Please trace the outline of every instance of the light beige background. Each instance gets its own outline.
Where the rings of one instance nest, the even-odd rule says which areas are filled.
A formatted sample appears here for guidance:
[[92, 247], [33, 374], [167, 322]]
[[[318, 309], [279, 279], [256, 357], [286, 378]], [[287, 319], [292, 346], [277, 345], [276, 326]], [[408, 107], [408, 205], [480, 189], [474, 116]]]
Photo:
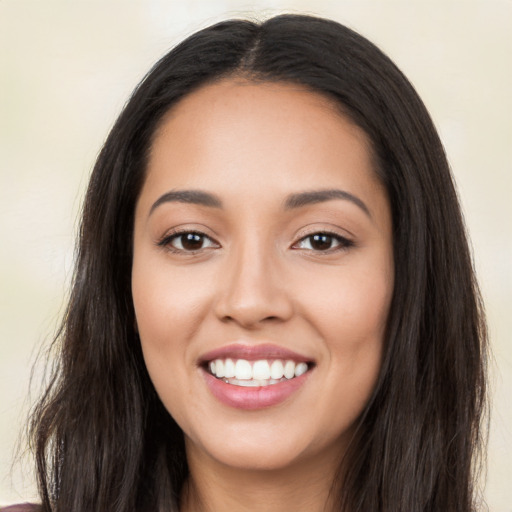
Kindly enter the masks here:
[[93, 2], [0, 0], [0, 505], [32, 498], [35, 491], [29, 462], [11, 469], [13, 450], [27, 410], [30, 370], [39, 347], [53, 335], [64, 301], [73, 263], [73, 241], [81, 199], [93, 161], [108, 131], [133, 87], [158, 58], [187, 34], [222, 18], [238, 16], [261, 18], [284, 11], [307, 12], [331, 17], [363, 33], [388, 53], [411, 80], [429, 108], [443, 139], [458, 185], [474, 248], [475, 261], [487, 305], [494, 356], [492, 417], [486, 498], [491, 511], [512, 512], [512, 408], [509, 404], [512, 388], [512, 271], [512, 2], [491, 0], [397, 1], [277, 1], [182, 0], [162, 2]]

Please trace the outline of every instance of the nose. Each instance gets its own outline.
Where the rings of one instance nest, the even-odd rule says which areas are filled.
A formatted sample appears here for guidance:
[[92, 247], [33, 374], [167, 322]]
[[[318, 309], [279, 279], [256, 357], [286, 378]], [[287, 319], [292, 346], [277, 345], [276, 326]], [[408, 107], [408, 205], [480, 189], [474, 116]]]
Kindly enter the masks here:
[[276, 254], [258, 248], [246, 246], [244, 250], [234, 251], [232, 255], [226, 259], [223, 275], [219, 276], [220, 283], [219, 290], [215, 306], [215, 314], [221, 321], [235, 323], [246, 329], [255, 329], [270, 322], [283, 322], [290, 319], [293, 314], [293, 303], [282, 267], [283, 263]]

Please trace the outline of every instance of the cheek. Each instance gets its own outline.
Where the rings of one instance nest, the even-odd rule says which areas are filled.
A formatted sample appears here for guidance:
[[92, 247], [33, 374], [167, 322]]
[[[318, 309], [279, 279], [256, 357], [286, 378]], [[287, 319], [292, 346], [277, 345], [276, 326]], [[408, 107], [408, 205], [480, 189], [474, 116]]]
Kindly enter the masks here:
[[308, 315], [309, 322], [314, 324], [324, 341], [328, 353], [329, 375], [328, 385], [331, 392], [326, 394], [344, 394], [343, 404], [350, 409], [349, 413], [345, 410], [346, 417], [355, 417], [361, 412], [372, 392], [380, 370], [386, 325], [392, 296], [394, 279], [393, 267], [389, 263], [383, 270], [365, 272], [361, 271], [339, 272], [338, 276], [314, 280], [315, 285], [308, 294], [308, 302], [304, 304], [304, 315]]
[[196, 372], [196, 360], [194, 354], [194, 340], [205, 316], [208, 312], [212, 294], [211, 274], [200, 266], [177, 267], [167, 264], [161, 253], [149, 252], [140, 247], [135, 251], [132, 272], [132, 293], [137, 325], [145, 363], [152, 382], [163, 403], [179, 423], [184, 412], [190, 405], [192, 391], [188, 377], [190, 372]]
[[[183, 312], [193, 300], [191, 296], [181, 292], [182, 286], [173, 278], [150, 252], [140, 249], [135, 251], [132, 272], [132, 295], [138, 331], [145, 361], [151, 378], [160, 394], [158, 380], [164, 380], [164, 376], [179, 372], [183, 362], [183, 353], [179, 350], [186, 332], [185, 328]], [[168, 380], [166, 386], [172, 385], [172, 380]], [[181, 354], [179, 364], [176, 357]]]
[[384, 333], [392, 295], [394, 277], [391, 265], [386, 265], [383, 270], [365, 271], [359, 271], [353, 268], [340, 269], [333, 273], [318, 276], [308, 282], [313, 283], [304, 294], [304, 315], [309, 315], [310, 319], [324, 332], [325, 337], [331, 340], [339, 340], [339, 345], [354, 349], [364, 349], [365, 342], [371, 343], [373, 339], [381, 341]]
[[163, 350], [167, 349], [170, 344], [177, 344], [192, 337], [205, 311], [205, 304], [210, 300], [211, 292], [208, 273], [197, 267], [191, 269], [183, 267], [177, 269], [163, 263], [161, 254], [159, 258], [134, 258], [132, 274], [132, 292], [137, 324], [141, 338], [145, 342]]
[[181, 296], [182, 300], [178, 300], [178, 293], [175, 284], [147, 269], [140, 272], [135, 265], [132, 280], [132, 291], [138, 331], [145, 364], [151, 380], [160, 399], [176, 421], [181, 422], [186, 408], [186, 404], [191, 402], [189, 385], [186, 378], [187, 372], [186, 342], [187, 332], [191, 330], [183, 313], [189, 304], [186, 296]]

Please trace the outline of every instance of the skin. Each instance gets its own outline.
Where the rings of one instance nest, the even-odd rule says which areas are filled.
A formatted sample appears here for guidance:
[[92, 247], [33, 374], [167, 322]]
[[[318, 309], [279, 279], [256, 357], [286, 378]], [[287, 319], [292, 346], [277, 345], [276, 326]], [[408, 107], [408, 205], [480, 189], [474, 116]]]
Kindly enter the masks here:
[[[241, 79], [228, 79], [205, 86], [182, 100], [167, 115], [154, 138], [145, 182], [136, 206], [132, 290], [138, 328], [147, 369], [163, 403], [184, 431], [191, 476], [182, 497], [182, 510], [324, 511], [332, 477], [353, 434], [354, 425], [373, 391], [381, 363], [383, 340], [394, 284], [391, 212], [386, 193], [374, 172], [367, 136], [322, 96], [291, 84], [246, 82]], [[299, 352], [315, 363], [305, 383], [283, 403], [248, 412], [220, 403], [209, 390], [197, 361], [207, 352], [234, 342], [253, 344], [270, 343]], [[336, 188], [354, 195], [364, 205], [339, 197], [290, 209], [283, 207], [290, 194]], [[222, 202], [222, 208], [174, 201], [152, 206], [166, 192], [193, 189], [215, 194]], [[169, 238], [175, 229], [205, 233], [194, 252], [183, 249], [183, 238]], [[311, 234], [329, 232], [337, 234], [325, 251], [312, 243]]]

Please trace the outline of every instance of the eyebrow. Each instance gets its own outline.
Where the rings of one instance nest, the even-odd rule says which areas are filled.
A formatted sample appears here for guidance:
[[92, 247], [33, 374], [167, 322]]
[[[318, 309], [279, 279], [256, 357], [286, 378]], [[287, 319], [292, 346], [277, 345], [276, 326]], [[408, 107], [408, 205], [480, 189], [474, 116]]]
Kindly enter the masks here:
[[216, 208], [222, 208], [222, 202], [218, 197], [210, 193], [198, 190], [178, 190], [176, 191], [170, 191], [164, 194], [154, 202], [150, 210], [149, 215], [151, 215], [156, 208], [165, 203], [172, 202], [187, 203]]
[[307, 191], [290, 195], [285, 202], [285, 208], [286, 210], [298, 208], [313, 204], [320, 203], [336, 199], [346, 200], [351, 202], [360, 208], [367, 216], [371, 218], [371, 214], [369, 209], [365, 203], [358, 197], [346, 191], [338, 189], [324, 189], [326, 190]]
[[[362, 200], [356, 196], [343, 190], [337, 189], [326, 189], [322, 190], [306, 191], [289, 195], [286, 199], [284, 205], [285, 210], [295, 209], [336, 199], [350, 201], [361, 209], [365, 214], [371, 218], [370, 210]], [[150, 216], [156, 208], [165, 203], [172, 202], [195, 204], [215, 208], [222, 208], [222, 202], [218, 196], [201, 190], [172, 190], [159, 197], [152, 205], [149, 214]]]

